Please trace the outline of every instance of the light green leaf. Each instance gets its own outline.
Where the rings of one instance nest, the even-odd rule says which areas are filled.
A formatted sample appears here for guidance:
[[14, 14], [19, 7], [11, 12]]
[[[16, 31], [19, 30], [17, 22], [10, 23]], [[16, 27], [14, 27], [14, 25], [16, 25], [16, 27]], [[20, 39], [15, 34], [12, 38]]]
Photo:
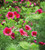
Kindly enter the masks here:
[[23, 41], [19, 43], [20, 46], [25, 49], [29, 49], [30, 48], [30, 44], [28, 42], [24, 41]]

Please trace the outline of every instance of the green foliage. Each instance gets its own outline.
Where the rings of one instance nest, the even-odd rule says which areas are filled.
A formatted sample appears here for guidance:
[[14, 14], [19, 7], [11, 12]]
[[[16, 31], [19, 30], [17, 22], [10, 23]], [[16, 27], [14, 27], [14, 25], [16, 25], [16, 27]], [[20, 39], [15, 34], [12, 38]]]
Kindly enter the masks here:
[[30, 48], [33, 50], [39, 50], [38, 46], [39, 47], [37, 44], [33, 43]]
[[4, 1], [8, 1], [12, 2], [14, 0], [6, 0]]
[[30, 2], [28, 0], [27, 4], [29, 7]]
[[6, 50], [17, 50], [16, 46], [13, 44], [8, 45], [5, 49]]
[[30, 47], [30, 44], [28, 42], [22, 41], [24, 42], [20, 42], [19, 44], [22, 48], [27, 49], [31, 48]]
[[[9, 1], [9, 3], [7, 3], [3, 6], [0, 8], [0, 14], [3, 16], [0, 16], [0, 50], [39, 50], [39, 45], [34, 43], [34, 40], [37, 40], [37, 44], [38, 43], [41, 41], [45, 42], [45, 13], [40, 13], [42, 14], [36, 13], [35, 15], [35, 12], [39, 9], [41, 9], [39, 8], [41, 7], [43, 10], [44, 12], [45, 10], [44, 11], [45, 7], [45, 2], [41, 2], [39, 7], [39, 6], [34, 6], [34, 4], [31, 4], [29, 7], [30, 2], [28, 1], [27, 3], [25, 0], [24, 4], [22, 1], [22, 5], [20, 2], [16, 3], [14, 3], [13, 4], [13, 0], [6, 0], [6, 2]], [[12, 28], [14, 25], [14, 29], [13, 27], [12, 31], [15, 35], [15, 39], [12, 39], [11, 36], [12, 35], [8, 36], [7, 36], [3, 34], [3, 29], [4, 31], [5, 27]], [[10, 11], [11, 12], [15, 12], [15, 11], [20, 14], [20, 18], [17, 19], [15, 15], [14, 19], [8, 19], [6, 16], [6, 14]], [[24, 31], [28, 33], [27, 34], [30, 36], [22, 36], [19, 31], [19, 29], [21, 29], [22, 27]], [[37, 37], [32, 37], [31, 33], [33, 32], [31, 31], [37, 31]], [[25, 29], [25, 25], [28, 25], [33, 29], [31, 30], [30, 31]], [[17, 12], [19, 11], [16, 9], [20, 9], [21, 12]], [[44, 50], [42, 49], [44, 46], [43, 47], [41, 46], [40, 45], [41, 49]], [[18, 6], [18, 8], [15, 8], [15, 6]], [[14, 0], [14, 1], [18, 1], [19, 0]], [[5, 20], [5, 22], [2, 21]], [[27, 8], [26, 6], [27, 4]], [[32, 26], [31, 24], [32, 22]], [[9, 10], [10, 9], [12, 10]], [[24, 21], [25, 21], [25, 22], [24, 23]], [[1, 23], [2, 23], [2, 24], [1, 25]]]
[[45, 11], [45, 1], [44, 1], [40, 3], [40, 7], [44, 10], [42, 11]]
[[[38, 38], [40, 38], [36, 40], [40, 41], [45, 42], [45, 13], [42, 13], [42, 16], [39, 21], [39, 29], [37, 29], [39, 33], [39, 35]], [[44, 50], [45, 48], [45, 46], [40, 46], [40, 50]], [[39, 30], [40, 30], [40, 31], [39, 32]]]

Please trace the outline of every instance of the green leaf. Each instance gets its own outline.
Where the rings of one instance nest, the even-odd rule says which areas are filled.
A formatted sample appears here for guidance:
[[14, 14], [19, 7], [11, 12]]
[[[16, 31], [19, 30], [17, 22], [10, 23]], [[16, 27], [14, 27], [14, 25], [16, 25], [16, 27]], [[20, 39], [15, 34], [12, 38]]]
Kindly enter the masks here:
[[7, 2], [8, 1], [12, 2], [12, 0], [4, 0]]
[[13, 44], [11, 44], [7, 46], [5, 50], [17, 50], [17, 47]]
[[34, 19], [40, 19], [41, 18], [41, 14], [35, 14], [31, 17]]
[[23, 41], [19, 43], [20, 46], [25, 49], [29, 49], [30, 48], [30, 44], [28, 42], [24, 41]]
[[33, 43], [34, 44], [31, 44], [30, 48], [33, 50], [39, 50], [39, 46], [37, 44]]
[[27, 4], [29, 7], [30, 2], [28, 0]]

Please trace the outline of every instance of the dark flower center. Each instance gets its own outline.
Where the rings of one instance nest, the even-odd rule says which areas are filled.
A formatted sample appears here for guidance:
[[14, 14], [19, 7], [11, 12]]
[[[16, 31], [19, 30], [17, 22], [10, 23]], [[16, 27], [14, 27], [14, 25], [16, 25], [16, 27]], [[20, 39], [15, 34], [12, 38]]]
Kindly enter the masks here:
[[35, 31], [33, 34], [34, 35], [36, 35]]
[[9, 13], [8, 16], [11, 17], [14, 15], [11, 13]]
[[15, 35], [13, 33], [11, 36], [15, 37]]
[[9, 34], [11, 31], [10, 29], [6, 29], [5, 33]]

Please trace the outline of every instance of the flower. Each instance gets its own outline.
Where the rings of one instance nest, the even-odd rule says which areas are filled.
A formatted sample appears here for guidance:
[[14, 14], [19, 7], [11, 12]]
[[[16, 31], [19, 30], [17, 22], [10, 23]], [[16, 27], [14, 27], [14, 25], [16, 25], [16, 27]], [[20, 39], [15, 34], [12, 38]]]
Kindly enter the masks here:
[[17, 6], [15, 6], [15, 8], [20, 8]]
[[25, 0], [20, 0], [23, 1]]
[[1, 17], [3, 15], [1, 14], [0, 14]]
[[18, 14], [15, 10], [14, 15], [17, 17], [15, 18], [20, 18], [20, 14]]
[[44, 44], [45, 46], [45, 43]]
[[13, 32], [11, 35], [12, 40], [13, 39], [15, 39], [15, 34]]
[[23, 29], [22, 28], [18, 31], [21, 33], [23, 33]]
[[39, 42], [40, 45], [44, 45], [44, 43], [43, 42]]
[[39, 12], [40, 15], [43, 11], [42, 10], [42, 9], [38, 9], [35, 13]]
[[19, 3], [22, 4], [22, 2]]
[[8, 12], [6, 16], [9, 20], [10, 18], [13, 19], [14, 17], [14, 13], [12, 12]]
[[3, 31], [3, 34], [7, 36], [10, 36], [12, 33], [11, 28], [6, 27]]
[[16, 18], [20, 18], [20, 14], [16, 14]]
[[14, 14], [15, 15], [18, 13], [15, 11]]
[[19, 1], [13, 1], [13, 3], [17, 3]]
[[31, 5], [31, 1], [30, 4], [28, 5]]
[[6, 1], [4, 0], [4, 4]]
[[33, 4], [36, 6], [36, 3]]
[[30, 36], [26, 33], [28, 32], [23, 31], [22, 27], [19, 31], [21, 35], [26, 36]]
[[26, 25], [25, 28], [27, 30], [31, 30], [31, 27], [28, 25]]
[[25, 23], [27, 21], [22, 21]]
[[32, 31], [31, 35], [36, 37], [37, 33], [37, 31]]
[[35, 43], [38, 43], [36, 42], [38, 41], [34, 40]]
[[28, 32], [23, 31], [23, 36], [30, 36], [26, 33]]
[[43, 12], [42, 9], [38, 9], [38, 12], [41, 13]]
[[17, 11], [20, 12], [22, 11], [18, 8]]
[[31, 21], [31, 26], [33, 26], [33, 23]]

